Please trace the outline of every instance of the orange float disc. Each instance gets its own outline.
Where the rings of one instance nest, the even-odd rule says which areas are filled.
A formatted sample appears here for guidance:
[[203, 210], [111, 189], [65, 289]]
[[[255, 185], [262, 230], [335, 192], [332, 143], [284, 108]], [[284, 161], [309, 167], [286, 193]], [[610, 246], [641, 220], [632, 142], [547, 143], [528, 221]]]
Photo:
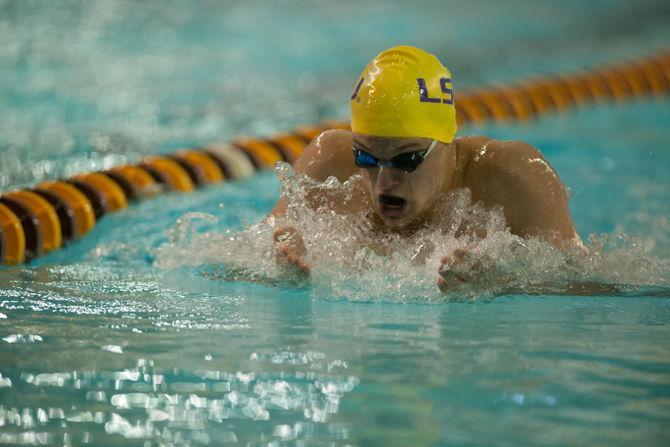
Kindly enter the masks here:
[[579, 105], [584, 104], [592, 100], [593, 98], [589, 89], [584, 80], [576, 76], [565, 76], [558, 79], [569, 91], [575, 103]]
[[492, 117], [498, 121], [503, 121], [509, 119], [511, 115], [509, 105], [504, 102], [501, 97], [494, 92], [489, 90], [478, 90], [471, 93], [473, 98], [481, 103], [488, 111]]
[[247, 138], [234, 141], [233, 145], [243, 150], [251, 157], [252, 163], [258, 168], [268, 168], [274, 166], [275, 163], [279, 161], [284, 161], [282, 154], [277, 148], [263, 140]]
[[611, 69], [604, 69], [594, 73], [598, 76], [606, 83], [612, 93], [612, 97], [616, 100], [622, 100], [631, 95], [631, 92], [629, 86], [620, 74]]
[[67, 203], [58, 196], [48, 191], [37, 189], [35, 188], [30, 191], [37, 194], [46, 200], [55, 210], [59, 220], [61, 232], [62, 242], [63, 243], [72, 239], [75, 237], [75, 233], [76, 223], [74, 214]]
[[279, 134], [269, 139], [268, 142], [278, 148], [283, 154], [285, 159], [290, 163], [294, 163], [302, 153], [307, 144], [303, 139], [290, 134]]
[[650, 90], [653, 95], [664, 95], [670, 87], [669, 83], [660, 66], [652, 61], [646, 60], [638, 63], [637, 66], [641, 71], [647, 80], [650, 86]]
[[156, 176], [155, 179], [167, 185], [173, 190], [183, 192], [189, 192], [194, 189], [194, 185], [187, 171], [178, 163], [170, 158], [159, 156], [152, 156], [144, 159], [140, 165], [141, 168], [145, 169], [151, 174]]
[[522, 90], [513, 86], [509, 88], [500, 89], [500, 94], [505, 97], [512, 108], [516, 117], [517, 118], [522, 121], [526, 121], [532, 118], [536, 115], [536, 111], [532, 102], [528, 95]]
[[2, 246], [2, 252], [0, 260], [6, 265], [13, 265], [23, 262], [25, 258], [26, 241], [22, 225], [20, 219], [5, 205], [0, 202], [0, 235], [2, 239], [0, 243]]
[[132, 165], [124, 165], [122, 166], [114, 167], [108, 170], [106, 174], [120, 176], [133, 186], [135, 197], [141, 198], [153, 195], [159, 192], [161, 188], [158, 182], [153, 178], [151, 174], [141, 167]]
[[200, 183], [204, 185], [207, 184], [217, 183], [223, 181], [225, 177], [221, 169], [211, 157], [201, 151], [193, 150], [184, 150], [177, 153], [175, 157], [180, 159], [189, 164], [196, 173]]
[[37, 218], [38, 224], [42, 237], [42, 244], [36, 251], [47, 253], [52, 250], [59, 248], [62, 244], [62, 239], [60, 222], [56, 211], [49, 202], [34, 192], [22, 190], [5, 193], [2, 197], [16, 202], [28, 210]]
[[456, 103], [457, 117], [458, 119], [459, 111], [464, 117], [464, 121], [469, 122], [476, 123], [484, 121], [489, 118], [490, 111], [486, 108], [479, 98], [476, 97], [469, 93], [461, 95]]
[[74, 234], [74, 238], [80, 237], [89, 232], [96, 225], [96, 219], [92, 205], [88, 199], [81, 191], [71, 184], [64, 182], [46, 182], [37, 185], [35, 189], [46, 191], [56, 195], [62, 200], [67, 203], [74, 216], [76, 224]]
[[114, 212], [127, 207], [127, 199], [123, 190], [118, 184], [108, 177], [100, 173], [96, 172], [73, 176], [72, 179], [86, 184], [100, 193], [104, 198], [107, 204], [108, 211]]

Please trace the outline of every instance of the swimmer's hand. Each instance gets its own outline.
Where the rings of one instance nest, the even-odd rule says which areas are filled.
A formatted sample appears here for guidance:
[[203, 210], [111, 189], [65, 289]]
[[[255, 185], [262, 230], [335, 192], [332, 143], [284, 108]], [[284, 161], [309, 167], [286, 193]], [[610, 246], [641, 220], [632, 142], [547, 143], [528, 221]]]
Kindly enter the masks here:
[[298, 230], [292, 227], [287, 227], [276, 230], [273, 234], [273, 239], [275, 243], [277, 261], [280, 266], [285, 267], [289, 274], [295, 275], [299, 279], [305, 280], [310, 277], [311, 267], [305, 260], [307, 252], [303, 239]]
[[467, 249], [458, 248], [449, 256], [442, 257], [438, 273], [440, 276], [437, 284], [440, 290], [444, 293], [457, 291], [466, 285], [473, 286], [477, 288], [481, 287], [492, 281], [496, 281], [500, 276], [498, 271], [488, 257], [477, 256]]

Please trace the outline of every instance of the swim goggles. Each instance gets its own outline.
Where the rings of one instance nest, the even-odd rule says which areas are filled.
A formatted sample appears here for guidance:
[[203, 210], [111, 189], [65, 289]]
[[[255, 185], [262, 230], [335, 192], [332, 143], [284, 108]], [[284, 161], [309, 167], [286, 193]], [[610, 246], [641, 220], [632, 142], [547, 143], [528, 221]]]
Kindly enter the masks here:
[[392, 167], [407, 172], [411, 172], [417, 169], [418, 167], [435, 147], [438, 142], [434, 138], [428, 148], [421, 150], [403, 153], [393, 157], [388, 161], [382, 161], [369, 153], [360, 149], [353, 148], [354, 157], [356, 166], [363, 168], [388, 167]]

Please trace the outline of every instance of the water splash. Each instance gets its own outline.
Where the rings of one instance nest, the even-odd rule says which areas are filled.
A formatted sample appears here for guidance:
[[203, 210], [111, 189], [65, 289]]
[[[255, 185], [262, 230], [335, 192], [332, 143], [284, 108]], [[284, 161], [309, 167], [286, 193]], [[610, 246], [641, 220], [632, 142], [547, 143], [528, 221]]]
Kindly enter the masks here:
[[[286, 218], [273, 219], [253, 225], [242, 231], [198, 232], [193, 229], [193, 218], [211, 218], [200, 214], [184, 216], [170, 232], [171, 240], [157, 250], [157, 266], [168, 269], [186, 266], [204, 268], [207, 275], [226, 280], [238, 280], [280, 284], [295, 284], [275, 260], [272, 234], [276, 228], [291, 226], [301, 233], [307, 249], [306, 261], [313, 267], [310, 282], [313, 295], [318, 298], [375, 301], [435, 303], [447, 300], [474, 299], [509, 293], [556, 293], [619, 294], [652, 287], [664, 289], [670, 286], [670, 262], [651, 253], [648, 243], [629, 235], [591, 235], [586, 251], [578, 249], [562, 251], [538, 239], [524, 239], [509, 232], [501, 209], [487, 209], [472, 200], [468, 189], [453, 190], [438, 204], [435, 215], [408, 237], [382, 230], [371, 213], [339, 214], [332, 212], [332, 203], [347, 203], [360, 193], [360, 179], [356, 175], [343, 183], [332, 177], [324, 182], [317, 182], [304, 175], [294, 173], [289, 166], [279, 164], [277, 171], [287, 203]], [[446, 293], [438, 291], [437, 282], [442, 258], [465, 248], [472, 254], [461, 268], [470, 276], [469, 281]]]

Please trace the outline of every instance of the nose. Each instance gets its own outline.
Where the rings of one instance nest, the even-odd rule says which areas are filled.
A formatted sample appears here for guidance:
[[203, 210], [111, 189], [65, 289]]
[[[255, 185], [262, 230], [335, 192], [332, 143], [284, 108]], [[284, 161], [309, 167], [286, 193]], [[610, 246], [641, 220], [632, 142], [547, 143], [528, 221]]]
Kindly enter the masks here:
[[401, 183], [401, 177], [402, 173], [398, 169], [386, 167], [381, 167], [377, 176], [376, 186], [377, 192], [389, 191], [396, 187], [397, 185]]

